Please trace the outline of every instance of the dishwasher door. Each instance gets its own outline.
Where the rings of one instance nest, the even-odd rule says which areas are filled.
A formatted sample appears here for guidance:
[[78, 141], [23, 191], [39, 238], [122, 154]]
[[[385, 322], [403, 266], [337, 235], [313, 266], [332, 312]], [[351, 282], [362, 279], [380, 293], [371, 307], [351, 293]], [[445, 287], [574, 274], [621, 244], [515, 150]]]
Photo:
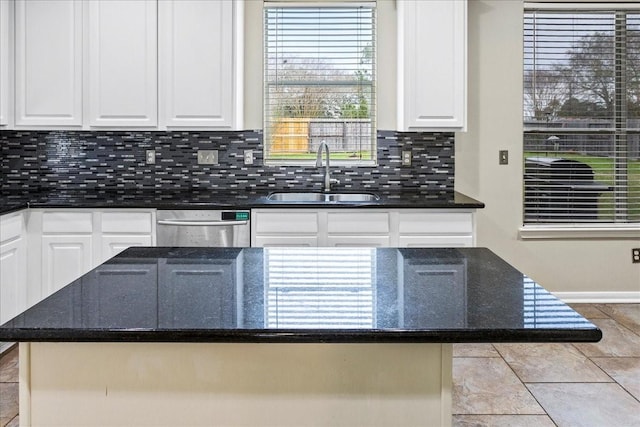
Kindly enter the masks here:
[[206, 210], [157, 210], [157, 246], [190, 247], [196, 246], [203, 247], [250, 247], [250, 211]]

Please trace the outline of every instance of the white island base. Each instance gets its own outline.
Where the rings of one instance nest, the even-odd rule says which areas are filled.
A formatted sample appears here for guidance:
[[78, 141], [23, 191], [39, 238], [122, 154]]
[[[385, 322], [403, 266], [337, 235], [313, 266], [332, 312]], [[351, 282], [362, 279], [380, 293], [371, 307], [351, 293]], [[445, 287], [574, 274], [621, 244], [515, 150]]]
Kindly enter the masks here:
[[336, 344], [140, 343], [34, 343], [20, 343], [20, 424], [26, 426], [305, 426], [451, 426], [451, 378], [452, 344]]

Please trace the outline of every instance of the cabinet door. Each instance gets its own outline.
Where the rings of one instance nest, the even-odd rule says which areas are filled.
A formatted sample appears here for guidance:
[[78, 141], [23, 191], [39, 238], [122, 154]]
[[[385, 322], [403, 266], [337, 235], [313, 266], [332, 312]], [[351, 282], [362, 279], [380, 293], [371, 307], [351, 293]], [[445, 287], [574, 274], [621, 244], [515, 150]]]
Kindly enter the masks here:
[[0, 324], [4, 323], [23, 311], [26, 307], [26, 248], [24, 239], [20, 237], [6, 244], [0, 246]]
[[319, 226], [319, 215], [317, 211], [305, 210], [252, 210], [251, 217], [252, 217], [251, 226], [252, 246], [256, 247], [275, 246], [318, 246]]
[[42, 276], [43, 298], [65, 286], [87, 272], [92, 268], [92, 235], [44, 235], [42, 238]]
[[164, 125], [169, 126], [201, 126], [225, 128], [233, 128], [235, 74], [233, 45], [234, 41], [234, 2], [230, 0], [209, 1], [187, 0], [167, 0], [159, 3], [159, 31], [160, 37], [159, 58], [161, 86], [160, 103]]
[[341, 235], [335, 236], [329, 235], [327, 239], [327, 246], [334, 247], [389, 247], [390, 243], [389, 236], [373, 236]]
[[26, 233], [24, 227], [24, 218], [22, 213], [5, 215], [0, 220], [0, 324], [9, 320], [26, 309], [27, 299], [27, 287], [26, 278], [27, 272]]
[[431, 1], [411, 0], [398, 0], [398, 130], [439, 129], [464, 130], [466, 123], [466, 1], [435, 0]]
[[318, 246], [318, 239], [317, 235], [272, 235], [268, 236], [254, 236], [252, 246], [255, 247], [314, 247]]
[[97, 249], [95, 264], [98, 265], [116, 255], [125, 249], [132, 246], [151, 246], [155, 243], [153, 238], [155, 218], [154, 213], [149, 211], [145, 212], [129, 211], [108, 211], [95, 213], [99, 217], [100, 228], [101, 232], [100, 237], [100, 242], [96, 243]]
[[400, 236], [398, 246], [401, 247], [473, 247], [473, 236], [449, 236], [445, 235], [439, 236], [424, 236], [416, 235], [414, 236]]
[[68, 0], [18, 0], [16, 4], [15, 23], [16, 33], [16, 73], [15, 77], [16, 103], [15, 122], [17, 126], [44, 125], [82, 126], [82, 12], [83, 2]]
[[143, 0], [94, 0], [87, 3], [89, 8], [89, 102], [90, 116], [89, 125], [94, 126], [157, 126], [157, 1]]
[[7, 1], [0, 1], [0, 126], [9, 124], [9, 118], [10, 92], [9, 94], [10, 81], [9, 77], [10, 67], [9, 63], [10, 59], [10, 49], [11, 43], [9, 39], [10, 35], [10, 3]]
[[111, 258], [126, 249], [133, 246], [152, 246], [152, 239], [150, 235], [103, 235], [101, 238], [101, 249], [100, 256], [96, 263], [98, 265]]

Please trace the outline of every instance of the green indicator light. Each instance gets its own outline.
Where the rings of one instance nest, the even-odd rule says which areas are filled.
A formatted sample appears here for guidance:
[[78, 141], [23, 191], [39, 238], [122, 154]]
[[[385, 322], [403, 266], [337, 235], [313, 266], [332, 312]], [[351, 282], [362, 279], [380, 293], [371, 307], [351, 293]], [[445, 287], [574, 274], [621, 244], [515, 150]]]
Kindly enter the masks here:
[[249, 218], [249, 212], [236, 212], [236, 220], [248, 220]]

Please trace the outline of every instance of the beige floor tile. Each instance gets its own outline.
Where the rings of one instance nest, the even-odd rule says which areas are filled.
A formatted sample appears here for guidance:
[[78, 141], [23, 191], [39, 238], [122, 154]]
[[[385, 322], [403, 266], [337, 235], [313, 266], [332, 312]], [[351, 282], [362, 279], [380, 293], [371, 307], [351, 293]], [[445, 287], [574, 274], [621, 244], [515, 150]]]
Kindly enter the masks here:
[[597, 325], [603, 332], [603, 337], [601, 341], [597, 343], [585, 343], [573, 344], [588, 357], [640, 357], [640, 337], [615, 321], [611, 319], [592, 319], [593, 323]]
[[596, 365], [570, 344], [556, 343], [550, 344], [528, 343], [526, 344], [496, 344], [495, 347], [505, 360], [517, 374], [521, 381], [525, 382], [612, 382], [611, 378]]
[[555, 427], [555, 425], [547, 415], [454, 415], [452, 425], [454, 427]]
[[18, 349], [14, 347], [14, 349], [4, 355], [0, 360], [0, 382], [18, 382]]
[[18, 383], [0, 383], [0, 426], [3, 426], [10, 422], [18, 413]]
[[453, 344], [453, 356], [456, 357], [500, 357], [500, 356], [492, 344], [476, 343], [466, 343], [462, 344]]
[[545, 414], [542, 409], [509, 367], [501, 358], [453, 358], [453, 414]]
[[543, 383], [535, 383], [526, 385], [555, 423], [560, 427], [598, 427], [609, 426], [630, 427], [640, 425], [640, 403], [618, 385], [614, 383], [576, 383], [572, 384], [562, 383], [555, 384]]
[[597, 308], [594, 304], [583, 304], [571, 303], [570, 306], [584, 317], [588, 319], [605, 318], [610, 317], [605, 313]]
[[595, 306], [613, 319], [640, 335], [640, 304], [604, 304]]
[[19, 427], [19, 416], [17, 416], [11, 420], [6, 426], [7, 427]]
[[636, 399], [640, 400], [640, 358], [593, 358], [592, 360], [626, 390], [633, 395]]

